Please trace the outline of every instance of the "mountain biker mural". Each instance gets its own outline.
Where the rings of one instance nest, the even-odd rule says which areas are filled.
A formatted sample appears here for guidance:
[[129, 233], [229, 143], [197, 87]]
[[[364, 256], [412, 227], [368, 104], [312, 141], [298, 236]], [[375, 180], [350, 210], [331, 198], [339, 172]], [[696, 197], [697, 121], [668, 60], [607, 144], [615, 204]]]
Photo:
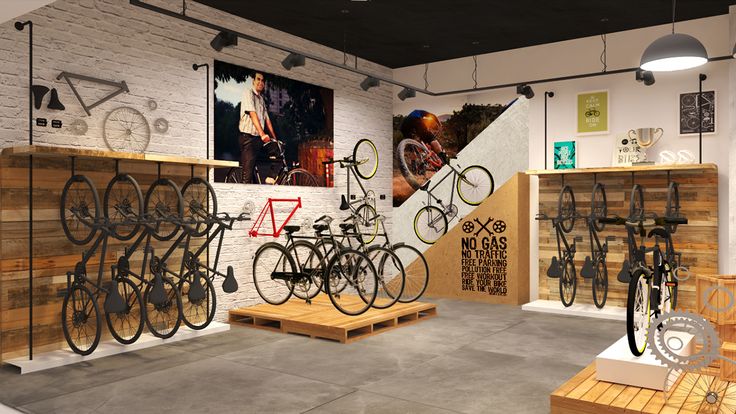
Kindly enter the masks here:
[[326, 180], [325, 166], [321, 163], [333, 157], [333, 106], [334, 94], [332, 90], [215, 60], [214, 68], [215, 80], [214, 136], [215, 159], [240, 161], [240, 168], [215, 170], [215, 181], [254, 184], [312, 186], [332, 186], [331, 181]]

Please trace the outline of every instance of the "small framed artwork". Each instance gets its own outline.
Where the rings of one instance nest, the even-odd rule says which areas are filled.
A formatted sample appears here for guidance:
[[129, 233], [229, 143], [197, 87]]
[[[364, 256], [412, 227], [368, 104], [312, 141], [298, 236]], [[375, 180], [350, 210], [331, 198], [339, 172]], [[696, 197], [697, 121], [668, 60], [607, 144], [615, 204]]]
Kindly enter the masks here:
[[[679, 97], [679, 135], [689, 135], [698, 134], [699, 130], [698, 126], [700, 117], [699, 92], [692, 92], [690, 93], [682, 93]], [[702, 130], [703, 134], [715, 134], [716, 116], [716, 96], [715, 91], [704, 91], [702, 94]]]
[[559, 141], [554, 143], [554, 170], [567, 169], [573, 169], [577, 167], [576, 150], [576, 141]]
[[610, 115], [609, 108], [609, 94], [607, 90], [600, 91], [585, 92], [577, 94], [577, 135], [592, 135], [607, 134], [609, 130]]

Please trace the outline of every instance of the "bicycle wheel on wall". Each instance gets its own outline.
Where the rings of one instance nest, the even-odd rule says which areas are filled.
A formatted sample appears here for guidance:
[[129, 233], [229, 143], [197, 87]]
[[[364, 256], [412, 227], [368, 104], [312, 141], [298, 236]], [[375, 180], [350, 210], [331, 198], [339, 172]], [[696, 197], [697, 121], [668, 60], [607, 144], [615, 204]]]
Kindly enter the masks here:
[[603, 231], [605, 227], [605, 223], [600, 223], [598, 219], [607, 217], [607, 200], [604, 186], [600, 183], [596, 183], [593, 188], [593, 191], [591, 197], [591, 218], [594, 228], [599, 232]]
[[78, 284], [74, 284], [64, 298], [61, 314], [63, 333], [68, 344], [75, 353], [82, 355], [89, 355], [95, 350], [99, 342], [102, 328], [99, 309], [96, 299], [85, 285]]
[[629, 216], [627, 220], [634, 221], [638, 221], [643, 220], [645, 211], [644, 208], [644, 199], [643, 188], [640, 184], [635, 184], [632, 188], [630, 196]]
[[151, 295], [154, 284], [148, 284], [144, 292], [144, 302], [146, 305], [145, 317], [146, 324], [149, 330], [154, 336], [165, 339], [173, 336], [178, 330], [181, 324], [182, 306], [181, 295], [175, 284], [168, 278], [162, 276], [163, 288], [165, 300], [160, 303], [155, 304], [151, 302]]
[[436, 154], [430, 153], [424, 145], [413, 139], [403, 139], [397, 147], [397, 155], [400, 171], [409, 185], [415, 190], [419, 189], [435, 172], [441, 168], [442, 164]]
[[367, 180], [373, 177], [377, 171], [378, 163], [378, 153], [375, 144], [368, 139], [361, 139], [355, 145], [353, 153], [353, 160], [358, 164], [355, 170], [359, 177]]
[[285, 247], [277, 243], [270, 242], [262, 245], [257, 251], [253, 260], [253, 276], [256, 289], [261, 298], [268, 303], [274, 305], [279, 305], [284, 303], [290, 298], [295, 288], [291, 282], [291, 278], [295, 275], [297, 267], [293, 259]]
[[592, 280], [592, 290], [594, 303], [596, 307], [600, 309], [603, 308], [607, 299], [608, 287], [608, 282], [607, 265], [605, 260], [598, 260], [596, 267], [596, 272]]
[[478, 205], [494, 192], [494, 183], [492, 175], [485, 167], [474, 165], [468, 167], [463, 170], [458, 178], [456, 187], [459, 197], [466, 203], [474, 206]]
[[168, 179], [159, 179], [152, 184], [146, 194], [144, 204], [144, 210], [147, 218], [156, 221], [152, 224], [154, 231], [151, 235], [158, 240], [163, 241], [172, 239], [176, 234], [180, 227], [179, 223], [183, 216], [183, 197], [177, 185], [172, 181]]
[[108, 328], [114, 339], [120, 343], [128, 345], [134, 343], [140, 336], [144, 328], [145, 310], [141, 293], [137, 286], [130, 280], [122, 277], [117, 279], [117, 283], [113, 283], [113, 288], [116, 284], [118, 292], [125, 302], [126, 306], [121, 312], [105, 313], [105, 317]]
[[190, 233], [193, 237], [200, 237], [205, 235], [210, 228], [212, 224], [207, 222], [210, 216], [216, 216], [217, 212], [217, 200], [215, 192], [210, 183], [199, 177], [194, 177], [185, 183], [182, 189], [183, 209], [184, 222], [188, 225]]
[[415, 233], [420, 240], [427, 244], [433, 244], [443, 235], [447, 232], [448, 221], [446, 216], [442, 210], [434, 206], [425, 206], [417, 212], [414, 221], [414, 229]]
[[62, 191], [60, 205], [60, 218], [63, 230], [68, 239], [74, 243], [80, 245], [86, 244], [93, 239], [97, 231], [97, 227], [100, 217], [100, 204], [98, 194], [92, 182], [88, 177], [81, 175], [74, 175], [66, 183]]
[[559, 292], [561, 301], [566, 308], [573, 304], [575, 298], [577, 285], [577, 281], [574, 263], [570, 260], [566, 260], [563, 270], [563, 274], [559, 279]]
[[191, 274], [179, 280], [178, 287], [180, 291], [182, 303], [182, 319], [186, 326], [195, 330], [201, 330], [208, 326], [214, 318], [216, 307], [216, 292], [211, 280], [198, 270], [194, 270]]
[[[680, 217], [680, 208], [679, 185], [675, 182], [671, 182], [668, 187], [668, 190], [666, 206], [665, 216], [671, 218]], [[666, 224], [665, 226], [668, 231], [673, 234], [677, 231], [677, 224]]]
[[561, 223], [562, 230], [566, 233], [570, 233], [574, 227], [576, 216], [576, 207], [574, 194], [572, 189], [569, 185], [565, 185], [561, 190], [558, 197], [558, 215]]
[[650, 290], [650, 281], [651, 279], [643, 269], [638, 269], [632, 276], [629, 286], [627, 300], [626, 320], [627, 338], [630, 350], [634, 356], [638, 356], [642, 355], [646, 347], [647, 332], [649, 328], [651, 313]]
[[143, 197], [139, 184], [128, 174], [119, 174], [110, 181], [105, 192], [103, 202], [104, 216], [111, 225], [110, 229], [111, 235], [117, 239], [125, 241], [133, 238], [137, 233], [141, 225], [140, 221], [143, 214]]
[[405, 275], [405, 284], [399, 302], [404, 303], [414, 302], [422, 296], [427, 287], [429, 278], [429, 269], [427, 261], [421, 252], [414, 247], [406, 244], [399, 243], [392, 246], [392, 249], [401, 261]]

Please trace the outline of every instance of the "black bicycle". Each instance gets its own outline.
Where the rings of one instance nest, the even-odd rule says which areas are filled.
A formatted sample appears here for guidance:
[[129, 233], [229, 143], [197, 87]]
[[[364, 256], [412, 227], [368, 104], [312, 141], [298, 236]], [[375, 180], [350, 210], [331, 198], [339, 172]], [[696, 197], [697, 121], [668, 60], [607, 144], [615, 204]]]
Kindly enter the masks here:
[[606, 257], [608, 252], [608, 242], [615, 240], [615, 236], [606, 236], [602, 244], [600, 240], [599, 233], [603, 231], [606, 223], [600, 220], [606, 218], [608, 213], [607, 206], [607, 201], [604, 184], [596, 183], [593, 188], [591, 199], [591, 211], [587, 218], [587, 222], [590, 238], [590, 256], [586, 256], [585, 261], [580, 271], [581, 277], [592, 280], [592, 294], [595, 306], [600, 309], [603, 308], [606, 302], [608, 291], [608, 273]]
[[[284, 149], [285, 144], [281, 141], [276, 140], [272, 140], [264, 144], [263, 152], [269, 154], [273, 147], [275, 155], [267, 155], [267, 162], [278, 167], [278, 171], [275, 178], [268, 175], [262, 176], [258, 168], [258, 162], [254, 167], [253, 173], [257, 184], [287, 185], [294, 186], [318, 186], [319, 181], [315, 175], [300, 166], [298, 162], [289, 164], [286, 160]], [[242, 167], [233, 167], [228, 170], [225, 179], [225, 183], [243, 183], [243, 172]]]

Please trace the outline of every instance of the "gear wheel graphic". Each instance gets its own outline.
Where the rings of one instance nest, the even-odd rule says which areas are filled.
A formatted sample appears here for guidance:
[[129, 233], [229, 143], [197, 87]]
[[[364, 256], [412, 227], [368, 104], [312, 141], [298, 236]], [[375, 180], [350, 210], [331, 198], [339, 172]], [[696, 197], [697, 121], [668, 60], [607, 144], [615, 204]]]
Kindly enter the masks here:
[[465, 221], [462, 226], [462, 230], [466, 233], [470, 233], [474, 231], [474, 226], [473, 222], [469, 221]]
[[[651, 321], [647, 337], [647, 344], [654, 357], [670, 369], [692, 370], [708, 366], [714, 359], [719, 357], [718, 349], [720, 345], [718, 334], [708, 320], [699, 315], [685, 311], [673, 311], [666, 313], [660, 314]], [[686, 332], [695, 336], [695, 341], [702, 346], [698, 351], [688, 356], [683, 356], [678, 353], [683, 345], [680, 339], [667, 334], [673, 332]]]
[[493, 227], [494, 232], [499, 233], [503, 233], [506, 229], [506, 223], [502, 220], [496, 220], [498, 221], [494, 222]]

